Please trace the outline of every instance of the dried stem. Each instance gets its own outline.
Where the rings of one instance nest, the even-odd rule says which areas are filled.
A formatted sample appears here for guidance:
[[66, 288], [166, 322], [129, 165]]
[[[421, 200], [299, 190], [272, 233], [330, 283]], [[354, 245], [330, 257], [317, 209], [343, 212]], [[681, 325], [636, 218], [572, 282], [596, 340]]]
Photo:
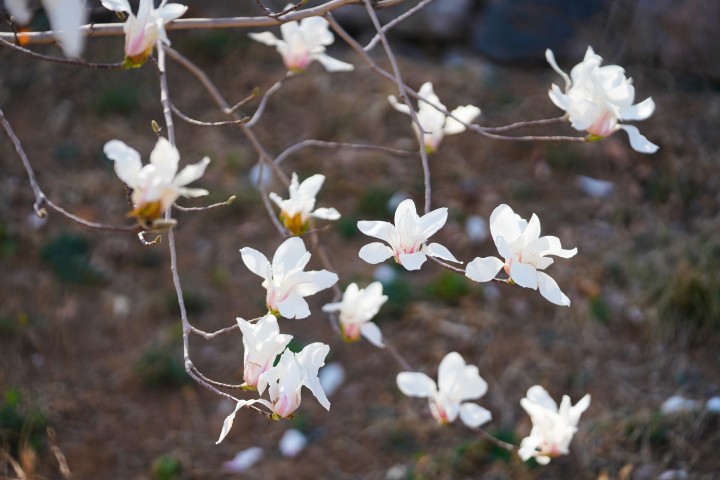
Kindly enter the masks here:
[[180, 211], [186, 212], [190, 212], [205, 211], [224, 206], [228, 206], [234, 202], [237, 196], [233, 195], [226, 200], [227, 201], [217, 203], [202, 207], [185, 207], [181, 206], [176, 203], [174, 206], [176, 208]]
[[416, 155], [416, 152], [374, 145], [354, 144], [348, 143], [332, 142], [310, 139], [308, 139], [293, 145], [285, 150], [275, 158], [275, 163], [280, 164], [290, 156], [305, 148], [311, 147], [315, 147], [333, 149], [345, 149], [362, 150], [383, 152], [391, 155], [407, 157]]
[[[384, 34], [396, 25], [423, 9], [427, 5], [435, 1], [436, 0], [422, 0], [418, 4], [392, 20], [382, 27], [381, 31]], [[381, 39], [380, 35], [378, 32], [364, 48], [364, 51], [369, 52], [374, 48]]]
[[4, 38], [0, 38], [0, 45], [4, 46], [18, 52], [31, 57], [37, 59], [53, 63], [64, 64], [93, 69], [123, 69], [123, 63], [95, 63], [82, 60], [70, 59], [59, 57], [50, 56], [38, 53], [6, 40]]

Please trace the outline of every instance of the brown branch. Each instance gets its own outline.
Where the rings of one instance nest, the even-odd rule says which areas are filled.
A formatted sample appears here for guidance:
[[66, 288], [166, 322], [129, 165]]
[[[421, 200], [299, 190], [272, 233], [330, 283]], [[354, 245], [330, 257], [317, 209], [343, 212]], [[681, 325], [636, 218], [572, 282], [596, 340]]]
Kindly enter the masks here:
[[183, 207], [177, 204], [178, 203], [174, 204], [175, 208], [176, 208], [180, 211], [187, 212], [206, 211], [212, 209], [224, 206], [230, 206], [235, 200], [237, 196], [233, 195], [226, 200], [227, 201], [217, 203], [202, 207]]
[[50, 56], [38, 53], [6, 40], [0, 37], [0, 45], [4, 46], [18, 52], [31, 57], [37, 59], [53, 63], [72, 65], [93, 69], [123, 69], [123, 63], [100, 63], [88, 62], [84, 60], [79, 60]]
[[285, 150], [275, 158], [275, 163], [280, 164], [290, 156], [305, 148], [312, 147], [316, 147], [332, 149], [349, 149], [360, 150], [377, 151], [387, 153], [391, 155], [402, 156], [413, 156], [417, 153], [413, 151], [404, 150], [381, 146], [322, 141], [320, 140], [308, 139], [291, 146]]

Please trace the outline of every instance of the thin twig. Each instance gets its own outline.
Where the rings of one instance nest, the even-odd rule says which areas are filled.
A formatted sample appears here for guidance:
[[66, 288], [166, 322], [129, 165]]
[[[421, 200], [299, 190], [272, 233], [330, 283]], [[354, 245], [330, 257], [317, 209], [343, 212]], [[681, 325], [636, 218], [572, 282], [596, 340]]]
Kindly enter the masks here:
[[567, 114], [562, 116], [548, 119], [544, 119], [516, 122], [505, 126], [495, 127], [491, 127], [483, 126], [484, 131], [494, 133], [509, 131], [517, 129], [551, 125], [566, 122], [567, 120]]
[[289, 147], [275, 158], [275, 163], [280, 164], [288, 157], [305, 148], [312, 147], [316, 147], [332, 149], [349, 149], [360, 150], [377, 151], [397, 156], [415, 156], [417, 152], [375, 145], [353, 144], [349, 143], [331, 142], [311, 139], [307, 139]]
[[475, 428], [474, 430], [481, 434], [485, 439], [490, 441], [499, 447], [505, 449], [509, 451], [515, 451], [517, 447], [514, 445], [503, 441], [497, 438], [488, 432], [481, 428]]
[[259, 105], [256, 111], [249, 122], [247, 122], [247, 127], [251, 128], [257, 123], [262, 115], [271, 96], [279, 90], [282, 86], [284, 81], [289, 79], [293, 77], [293, 73], [288, 71], [284, 77], [278, 81], [269, 89], [266, 92], [263, 96]]
[[[413, 7], [384, 25], [381, 30], [384, 34], [396, 25], [418, 12], [429, 4], [436, 0], [423, 0]], [[377, 45], [381, 38], [379, 34], [376, 34], [364, 48], [364, 51], [369, 52]]]
[[235, 201], [236, 197], [237, 196], [233, 195], [226, 200], [227, 201], [217, 203], [202, 207], [184, 207], [177, 204], [173, 204], [179, 211], [188, 212], [206, 211], [212, 209], [224, 206], [227, 206], [231, 204]]
[[186, 115], [182, 112], [173, 104], [171, 104], [171, 108], [174, 113], [182, 120], [186, 122], [197, 126], [214, 127], [230, 125], [235, 125], [241, 123], [247, 123], [250, 119], [250, 117], [244, 117], [238, 120], [224, 121], [210, 122], [206, 122], [194, 119]]
[[53, 63], [72, 65], [93, 69], [123, 69], [123, 63], [96, 63], [83, 60], [70, 59], [61, 57], [50, 56], [38, 53], [6, 40], [0, 37], [0, 44], [13, 50], [33, 58]]
[[239, 328], [237, 323], [233, 325], [228, 327], [226, 327], [221, 329], [214, 332], [206, 332], [195, 327], [191, 325], [191, 332], [203, 337], [204, 339], [209, 340], [214, 338], [218, 336], [235, 330]]

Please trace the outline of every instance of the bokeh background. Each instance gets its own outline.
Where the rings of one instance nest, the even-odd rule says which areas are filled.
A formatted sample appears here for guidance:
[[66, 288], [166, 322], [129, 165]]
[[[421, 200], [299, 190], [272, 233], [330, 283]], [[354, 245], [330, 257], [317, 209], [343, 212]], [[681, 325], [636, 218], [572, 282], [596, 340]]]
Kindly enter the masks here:
[[[541, 384], [555, 397], [593, 395], [568, 455], [543, 468], [523, 463], [460, 424], [435, 426], [424, 400], [403, 397], [394, 384], [400, 368], [391, 356], [365, 342], [345, 344], [336, 336], [319, 308], [332, 298], [328, 291], [311, 298], [314, 315], [302, 321], [282, 320], [281, 329], [295, 336], [295, 348], [317, 340], [331, 344], [329, 361], [343, 367], [345, 378], [326, 413], [306, 390], [302, 407], [292, 421], [273, 422], [250, 412], [240, 412], [226, 441], [215, 446], [222, 422], [233, 406], [193, 384], [183, 370], [180, 323], [166, 246], [143, 247], [133, 235], [91, 232], [54, 213], [42, 222], [32, 214], [33, 195], [19, 159], [5, 136], [0, 141], [0, 455], [0, 475], [15, 476], [6, 455], [16, 458], [28, 475], [63, 478], [58, 458], [64, 458], [75, 479], [195, 479], [234, 478], [222, 466], [244, 448], [263, 447], [265, 456], [242, 476], [261, 479], [320, 478], [656, 479], [718, 478], [719, 416], [710, 399], [720, 394], [720, 174], [718, 130], [720, 123], [720, 2], [702, 1], [588, 0], [569, 2], [549, 0], [438, 0], [388, 34], [408, 84], [416, 89], [427, 80], [448, 108], [471, 103], [482, 108], [481, 124], [491, 126], [560, 115], [547, 96], [549, 85], [563, 82], [544, 61], [544, 49], [552, 47], [565, 71], [580, 61], [589, 44], [610, 64], [621, 64], [635, 81], [638, 102], [651, 95], [658, 106], [653, 117], [637, 126], [661, 151], [651, 156], [632, 151], [623, 132], [594, 144], [496, 142], [470, 133], [448, 137], [431, 160], [434, 207], [448, 206], [451, 218], [436, 239], [464, 260], [495, 254], [493, 241], [466, 229], [504, 202], [525, 218], [537, 212], [545, 233], [560, 236], [565, 247], [579, 247], [576, 258], [556, 262], [550, 272], [572, 300], [571, 308], [554, 307], [536, 292], [499, 285], [479, 285], [428, 264], [418, 273], [394, 269], [384, 284], [389, 300], [376, 319], [385, 336], [417, 369], [435, 377], [439, 361], [448, 351], [459, 351], [489, 383], [488, 395], [477, 401], [494, 413], [488, 431], [516, 445], [532, 426], [518, 403], [530, 385]], [[101, 147], [117, 137], [147, 156], [155, 143], [150, 121], [162, 122], [157, 76], [151, 64], [133, 71], [96, 71], [35, 61], [5, 48], [0, 50], [0, 106], [20, 137], [47, 196], [69, 210], [96, 222], [126, 223], [126, 195]], [[177, 121], [177, 138], [183, 164], [208, 156], [213, 160], [199, 185], [212, 192], [193, 206], [238, 197], [231, 206], [202, 213], [176, 213], [179, 266], [191, 322], [208, 332], [263, 313], [264, 289], [241, 262], [238, 250], [247, 245], [271, 255], [280, 242], [248, 174], [258, 159], [237, 128], [201, 128]], [[354, 73], [329, 74], [316, 65], [287, 83], [273, 98], [255, 131], [273, 155], [307, 138], [415, 149], [409, 119], [391, 108], [385, 97], [397, 93], [393, 84], [375, 75], [349, 48], [338, 43], [329, 53], [357, 65]], [[344, 217], [321, 232], [344, 286], [353, 281], [368, 284], [377, 271], [356, 257], [366, 239], [356, 230], [357, 219], [390, 220], [397, 195], [423, 200], [422, 173], [419, 160], [366, 151], [306, 149], [287, 159], [283, 168], [304, 178], [319, 171], [328, 177], [317, 205], [336, 207]], [[229, 100], [239, 101], [257, 87], [264, 91], [285, 74], [275, 50], [251, 41], [241, 29], [169, 33], [174, 47], [201, 66]], [[236, 332], [210, 341], [191, 337], [191, 355], [199, 369], [214, 379], [239, 384], [242, 376], [242, 339]], [[208, 121], [225, 119], [195, 79], [170, 62], [170, 97], [188, 115]], [[255, 2], [190, 2], [187, 17], [259, 15]], [[361, 6], [348, 6], [335, 15], [362, 43], [373, 36]], [[89, 39], [86, 58], [100, 61], [120, 61], [122, 38]], [[291, 426], [307, 435], [308, 445], [295, 459], [281, 456], [277, 442]], [[527, 134], [574, 134], [567, 125], [519, 132]], [[383, 67], [389, 65], [378, 46], [371, 54]], [[113, 16], [96, 9], [94, 20], [112, 22]], [[59, 56], [55, 46], [37, 46], [38, 51]], [[386, 22], [406, 6], [381, 13]], [[48, 28], [39, 13], [32, 28]], [[285, 196], [279, 183], [269, 188]]]

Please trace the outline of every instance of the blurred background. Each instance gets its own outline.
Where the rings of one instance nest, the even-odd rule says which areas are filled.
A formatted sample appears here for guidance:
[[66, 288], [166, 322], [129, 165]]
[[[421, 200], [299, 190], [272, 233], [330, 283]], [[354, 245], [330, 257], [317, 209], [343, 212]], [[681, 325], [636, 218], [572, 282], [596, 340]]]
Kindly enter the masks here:
[[[494, 414], [487, 431], [517, 445], [532, 427], [519, 402], [531, 385], [541, 384], [555, 397], [593, 395], [568, 454], [545, 467], [524, 463], [459, 423], [435, 426], [425, 400], [403, 397], [394, 383], [400, 368], [389, 354], [363, 341], [346, 345], [335, 335], [320, 307], [332, 299], [328, 291], [311, 297], [311, 318], [281, 321], [281, 331], [294, 335], [293, 349], [315, 341], [329, 343], [337, 388], [328, 413], [305, 390], [303, 404], [293, 420], [273, 422], [249, 411], [239, 413], [229, 437], [215, 445], [223, 420], [234, 407], [193, 383], [183, 371], [180, 320], [165, 243], [146, 248], [132, 235], [92, 232], [54, 213], [43, 221], [34, 216], [32, 191], [15, 149], [3, 134], [0, 146], [0, 474], [13, 477], [12, 457], [30, 478], [123, 479], [301, 478], [710, 479], [718, 475], [720, 373], [720, 170], [718, 132], [720, 124], [720, 3], [700, 0], [495, 0], [438, 0], [388, 33], [407, 84], [416, 89], [427, 80], [448, 109], [471, 103], [483, 109], [479, 124], [493, 126], [560, 115], [546, 91], [563, 80], [545, 63], [544, 50], [551, 47], [565, 72], [581, 61], [589, 44], [609, 64], [620, 64], [634, 80], [637, 103], [652, 95], [656, 113], [637, 127], [661, 149], [654, 156], [633, 152], [623, 132], [593, 144], [498, 142], [470, 133], [448, 137], [430, 160], [434, 207], [448, 206], [451, 218], [436, 238], [463, 261], [496, 254], [485, 220], [499, 203], [507, 203], [525, 219], [537, 212], [545, 234], [558, 236], [566, 248], [579, 247], [576, 258], [556, 262], [549, 272], [573, 302], [570, 308], [553, 307], [536, 292], [500, 285], [477, 284], [430, 264], [411, 274], [388, 263], [380, 271], [356, 258], [367, 239], [356, 230], [357, 220], [390, 220], [399, 198], [424, 198], [420, 160], [369, 151], [305, 149], [284, 161], [286, 173], [327, 175], [317, 205], [337, 208], [344, 217], [321, 231], [343, 286], [382, 278], [389, 300], [376, 319], [385, 336], [415, 368], [435, 378], [438, 364], [448, 351], [458, 351], [489, 383], [489, 392], [477, 401]], [[3, 47], [0, 51], [0, 106], [19, 136], [48, 198], [86, 219], [113, 224], [128, 222], [125, 192], [101, 148], [109, 139], [123, 140], [147, 158], [156, 140], [150, 122], [163, 124], [157, 76], [152, 63], [131, 71], [99, 71], [39, 62]], [[258, 159], [243, 135], [234, 127], [202, 128], [177, 120], [177, 141], [183, 166], [207, 155], [213, 160], [197, 186], [209, 189], [211, 196], [180, 205], [205, 205], [238, 196], [233, 205], [200, 213], [175, 212], [180, 274], [191, 323], [208, 332], [263, 313], [265, 291], [242, 263], [238, 249], [249, 245], [270, 256], [281, 241], [266, 215], [249, 173]], [[374, 73], [339, 40], [328, 53], [356, 65], [356, 72], [329, 74], [316, 64], [274, 94], [255, 132], [273, 156], [303, 139], [315, 139], [415, 149], [410, 121], [386, 102], [397, 88]], [[170, 31], [172, 46], [202, 67], [232, 104], [246, 97], [257, 86], [263, 93], [286, 73], [274, 49], [249, 40], [246, 30]], [[213, 340], [191, 337], [192, 361], [210, 378], [229, 383], [242, 382], [242, 339], [236, 332]], [[169, 63], [170, 97], [185, 114], [206, 121], [225, 120], [201, 85], [177, 64]], [[187, 17], [261, 15], [256, 2], [190, 2]], [[362, 6], [346, 6], [333, 15], [364, 45], [373, 34]], [[123, 38], [89, 38], [85, 57], [92, 61], [121, 62]], [[306, 436], [307, 446], [293, 458], [282, 454], [277, 442], [292, 427]], [[263, 448], [263, 458], [240, 475], [232, 458], [250, 447]], [[536, 135], [577, 134], [568, 125], [518, 131]], [[94, 22], [113, 21], [114, 16], [92, 1]], [[380, 12], [386, 23], [416, 2]], [[47, 19], [38, 12], [30, 29], [47, 29]], [[379, 45], [370, 54], [381, 65], [390, 68]], [[56, 46], [33, 46], [35, 51], [61, 56]], [[287, 196], [279, 182], [268, 189]], [[241, 111], [251, 116], [256, 101]], [[279, 10], [285, 2], [266, 3]]]

